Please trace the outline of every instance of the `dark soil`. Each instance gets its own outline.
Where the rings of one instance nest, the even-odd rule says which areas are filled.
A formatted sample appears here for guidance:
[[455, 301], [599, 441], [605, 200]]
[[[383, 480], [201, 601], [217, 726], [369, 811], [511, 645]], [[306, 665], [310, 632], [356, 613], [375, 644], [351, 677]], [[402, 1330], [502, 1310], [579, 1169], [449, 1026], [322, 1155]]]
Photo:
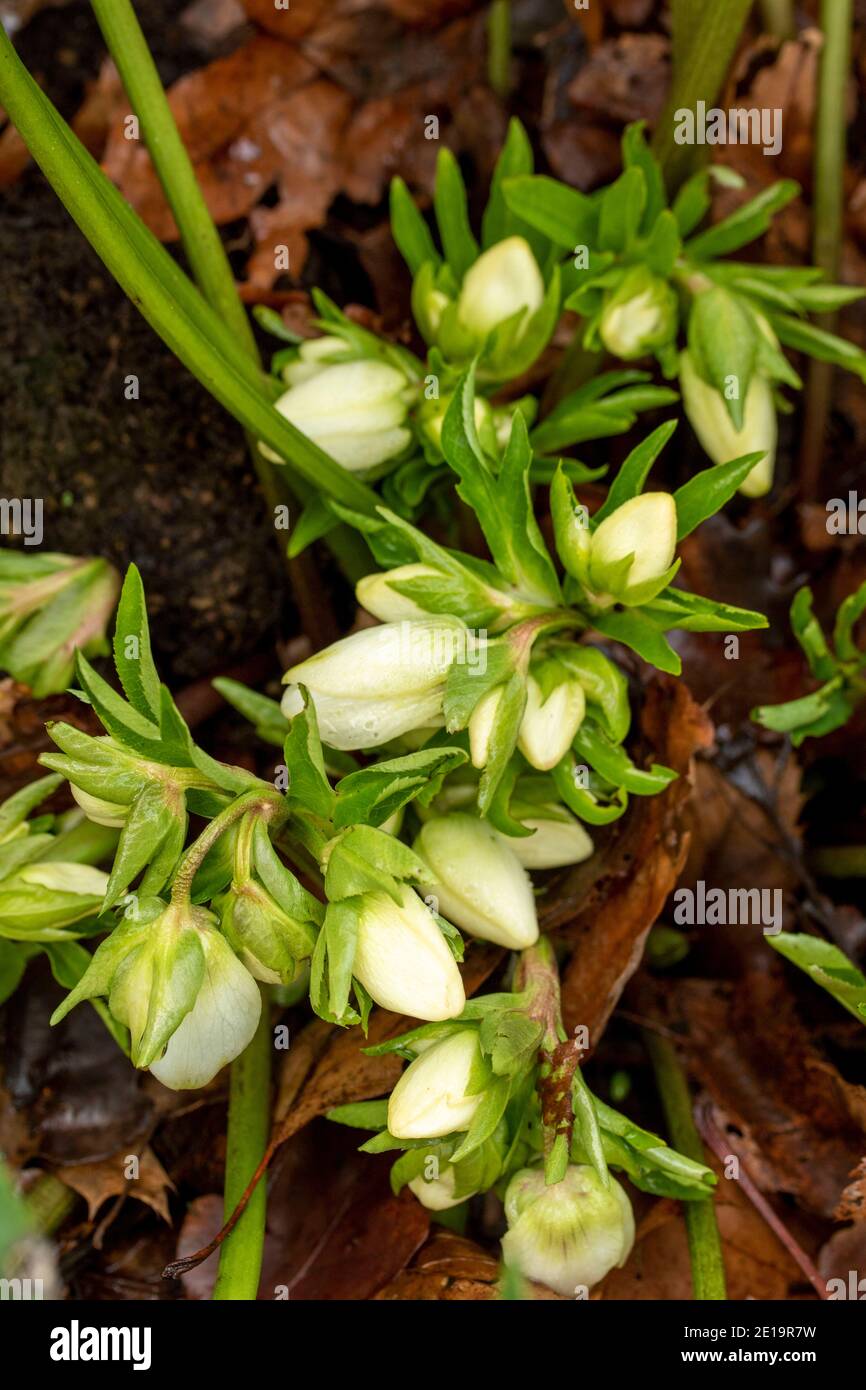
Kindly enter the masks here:
[[[277, 540], [246, 453], [241, 430], [168, 352], [113, 281], [39, 173], [31, 170], [0, 205], [0, 485], [4, 494], [44, 499], [45, 549], [104, 555], [121, 568], [133, 560], [142, 568], [157, 652], [166, 679], [188, 679], [222, 670], [293, 624]], [[42, 12], [21, 35], [20, 51], [31, 70], [53, 74], [46, 88], [69, 118], [80, 104], [86, 81], [96, 75], [104, 50], [89, 4], [77, 3], [66, 9]], [[177, 21], [177, 0], [147, 0], [136, 6], [166, 81], [204, 60]], [[138, 377], [139, 400], [126, 400], [127, 378]]]

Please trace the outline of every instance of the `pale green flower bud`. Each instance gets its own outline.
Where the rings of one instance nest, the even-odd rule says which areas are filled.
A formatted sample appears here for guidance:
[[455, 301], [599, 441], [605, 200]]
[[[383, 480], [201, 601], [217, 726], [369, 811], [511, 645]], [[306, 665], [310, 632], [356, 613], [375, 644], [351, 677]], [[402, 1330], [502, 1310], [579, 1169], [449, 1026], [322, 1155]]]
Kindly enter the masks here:
[[415, 852], [427, 865], [437, 881], [426, 890], [438, 900], [439, 909], [446, 918], [468, 933], [514, 950], [525, 949], [537, 940], [539, 931], [532, 888], [528, 875], [508, 846], [489, 824], [467, 814], [454, 813], [447, 816], [433, 818], [424, 824], [413, 846]]
[[430, 618], [390, 623], [353, 633], [287, 671], [283, 683], [292, 682], [282, 702], [283, 713], [290, 718], [302, 708], [297, 683], [307, 686], [314, 702], [322, 740], [338, 749], [371, 748], [420, 727], [441, 725], [445, 680], [452, 662], [467, 651], [472, 639], [468, 629], [456, 619]]
[[725, 463], [749, 453], [765, 450], [765, 457], [757, 463], [740, 486], [739, 491], [748, 497], [762, 497], [772, 488], [778, 432], [777, 416], [771, 385], [761, 374], [752, 375], [745, 401], [742, 430], [735, 429], [722, 395], [698, 375], [689, 351], [680, 354], [680, 385], [686, 414], [703, 448], [715, 464]]
[[[497, 430], [497, 416], [501, 415], [506, 417], [506, 425], [504, 443], [506, 443], [510, 432], [510, 413], [504, 410], [495, 412], [486, 398], [476, 394], [474, 402], [474, 422], [481, 446], [487, 453], [494, 454], [499, 445]], [[420, 425], [431, 444], [440, 450], [443, 424], [452, 396], [449, 394], [421, 408], [418, 418]]]
[[121, 924], [97, 949], [85, 974], [51, 1019], [56, 1024], [81, 1000], [106, 995], [112, 1015], [130, 1029], [131, 1059], [138, 1068], [148, 1068], [171, 1089], [193, 1089], [204, 1085], [247, 1046], [258, 1024], [262, 1000], [257, 985], [215, 926], [211, 912], [185, 904], [166, 904], [157, 898], [134, 902]]
[[358, 900], [358, 931], [353, 973], [375, 1001], [387, 1010], [428, 1021], [441, 1021], [458, 1016], [465, 1005], [465, 992], [457, 964], [433, 915], [412, 889], [401, 885], [399, 906], [387, 893], [364, 893]]
[[501, 700], [504, 693], [504, 686], [497, 686], [485, 693], [476, 705], [469, 720], [468, 729], [472, 765], [480, 769], [485, 767], [489, 758], [491, 741]]
[[48, 861], [25, 864], [0, 881], [0, 935], [14, 939], [42, 941], [61, 940], [70, 935], [65, 929], [100, 912], [109, 876], [102, 871], [86, 864]]
[[457, 318], [461, 327], [483, 340], [498, 326], [523, 310], [522, 328], [541, 306], [545, 297], [544, 283], [537, 263], [528, 242], [520, 236], [513, 236], [497, 243], [481, 254], [464, 276], [457, 304]]
[[527, 682], [526, 706], [519, 732], [518, 747], [532, 767], [542, 771], [550, 770], [557, 765], [569, 750], [585, 715], [585, 695], [582, 687], [575, 679], [561, 679], [547, 694], [534, 676], [530, 675]]
[[[675, 555], [677, 539], [677, 518], [676, 505], [671, 493], [643, 493], [626, 501], [602, 522], [592, 536], [589, 564], [589, 582], [596, 597], [603, 603], [617, 600], [628, 603], [630, 594], [642, 587], [660, 582], [670, 569]], [[625, 563], [629, 556], [633, 557], [629, 566]]]
[[265, 983], [289, 985], [295, 977], [299, 961], [311, 956], [315, 944], [316, 930], [312, 920], [304, 920], [289, 914], [258, 881], [251, 877], [238, 884], [215, 902], [226, 938], [254, 978]]
[[425, 1208], [432, 1211], [443, 1211], [454, 1207], [466, 1201], [474, 1193], [466, 1193], [455, 1197], [456, 1175], [454, 1166], [449, 1164], [441, 1172], [439, 1177], [428, 1179], [423, 1175], [419, 1175], [408, 1182], [408, 1187]]
[[[375, 360], [360, 360], [327, 365], [292, 387], [275, 402], [275, 408], [287, 419], [349, 471], [364, 471], [397, 457], [411, 441], [411, 432], [406, 424], [410, 400], [414, 394], [403, 372], [387, 363]], [[268, 457], [277, 457], [269, 449], [263, 448]]]
[[431, 565], [413, 562], [385, 572], [371, 574], [361, 579], [356, 586], [356, 597], [360, 605], [383, 623], [429, 618], [430, 614], [410, 598], [399, 593], [392, 585], [392, 581], [400, 582], [420, 578], [441, 578], [441, 572]]
[[626, 361], [642, 357], [665, 345], [674, 337], [677, 329], [678, 307], [676, 294], [667, 282], [653, 275], [644, 267], [637, 267], [629, 272], [614, 292], [608, 295], [601, 317], [599, 332], [605, 348], [612, 354]]
[[130, 807], [101, 798], [90, 794], [71, 783], [70, 788], [73, 797], [90, 821], [100, 825], [118, 828], [124, 825], [129, 814]]
[[333, 365], [339, 362], [349, 360], [353, 357], [354, 351], [344, 339], [331, 335], [306, 340], [299, 345], [297, 357], [283, 369], [282, 376], [288, 386], [295, 386], [319, 374], [325, 365]]
[[409, 1064], [392, 1092], [388, 1106], [388, 1130], [397, 1139], [437, 1138], [456, 1132], [468, 1130], [483, 1096], [483, 1087], [476, 1091], [477, 1079], [484, 1071], [477, 1030], [463, 1028], [430, 1046]]
[[606, 1189], [594, 1169], [585, 1165], [570, 1165], [562, 1181], [547, 1187], [542, 1169], [523, 1169], [512, 1178], [505, 1196], [505, 1212], [509, 1228], [502, 1240], [503, 1259], [527, 1278], [544, 1284], [565, 1297], [572, 1296], [599, 1283], [611, 1269], [623, 1265], [633, 1246], [635, 1230], [631, 1204], [621, 1185], [612, 1176]]
[[582, 824], [562, 806], [539, 807], [539, 815], [521, 817], [523, 825], [536, 832], [529, 837], [500, 835], [525, 869], [536, 870], [559, 868], [583, 862], [593, 853], [593, 842]]

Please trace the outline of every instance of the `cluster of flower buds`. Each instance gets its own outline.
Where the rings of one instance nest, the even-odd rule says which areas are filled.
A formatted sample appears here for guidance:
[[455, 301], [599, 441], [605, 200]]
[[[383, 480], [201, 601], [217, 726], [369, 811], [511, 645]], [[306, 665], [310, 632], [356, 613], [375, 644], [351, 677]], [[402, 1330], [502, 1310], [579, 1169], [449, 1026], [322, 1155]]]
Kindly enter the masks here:
[[106, 629], [116, 604], [121, 581], [115, 569], [105, 560], [30, 551], [0, 550], [0, 668], [31, 687], [37, 697], [62, 692], [70, 685], [77, 649], [90, 656], [107, 652]]
[[[281, 371], [288, 388], [275, 403], [275, 409], [349, 471], [368, 473], [404, 454], [413, 437], [408, 422], [409, 412], [418, 395], [418, 383], [397, 356], [385, 360], [333, 333], [301, 343]], [[264, 454], [277, 462], [283, 461], [266, 446], [260, 445]]]

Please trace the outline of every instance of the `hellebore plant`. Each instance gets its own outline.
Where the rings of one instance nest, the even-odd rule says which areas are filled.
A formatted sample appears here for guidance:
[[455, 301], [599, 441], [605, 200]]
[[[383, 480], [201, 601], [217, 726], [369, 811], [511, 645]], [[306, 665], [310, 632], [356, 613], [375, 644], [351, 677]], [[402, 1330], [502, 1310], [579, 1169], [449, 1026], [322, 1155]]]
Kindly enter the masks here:
[[[775, 411], [791, 409], [779, 392], [783, 385], [798, 389], [802, 384], [782, 347], [848, 368], [866, 381], [866, 352], [809, 321], [808, 314], [830, 312], [861, 297], [864, 290], [825, 283], [822, 270], [761, 265], [726, 258], [766, 232], [774, 215], [799, 194], [799, 186], [791, 180], [778, 181], [709, 229], [698, 230], [710, 207], [712, 181], [731, 187], [743, 186], [740, 177], [725, 167], [702, 169], [686, 181], [669, 204], [660, 166], [644, 140], [642, 121], [628, 127], [623, 137], [623, 173], [610, 185], [588, 196], [550, 178], [512, 169], [502, 181], [501, 196], [512, 213], [568, 256], [560, 266], [564, 307], [581, 315], [580, 338], [585, 349], [603, 350], [627, 363], [654, 355], [666, 378], [678, 377], [685, 411], [705, 451], [718, 464], [754, 451], [764, 456], [739, 485], [745, 496], [763, 496], [772, 487], [777, 428]], [[581, 399], [580, 392], [560, 402], [537, 432], [548, 441]]]
[[560, 1020], [558, 974], [550, 945], [544, 939], [520, 952], [511, 992], [470, 999], [459, 1017], [449, 1022], [426, 1024], [367, 1050], [371, 1055], [398, 1054], [409, 1063], [387, 1099], [355, 1103], [328, 1112], [332, 1121], [377, 1132], [361, 1147], [364, 1153], [400, 1152], [390, 1171], [395, 1193], [407, 1185], [430, 1210], [443, 1211], [492, 1188], [503, 1197], [508, 1230], [501, 1243], [506, 1264], [569, 1297], [590, 1288], [628, 1257], [634, 1238], [634, 1222], [627, 1194], [609, 1171], [618, 1167], [641, 1190], [690, 1202], [708, 1199], [716, 1180], [710, 1169], [673, 1150], [592, 1095], [581, 1075], [577, 1044], [567, 1041]]

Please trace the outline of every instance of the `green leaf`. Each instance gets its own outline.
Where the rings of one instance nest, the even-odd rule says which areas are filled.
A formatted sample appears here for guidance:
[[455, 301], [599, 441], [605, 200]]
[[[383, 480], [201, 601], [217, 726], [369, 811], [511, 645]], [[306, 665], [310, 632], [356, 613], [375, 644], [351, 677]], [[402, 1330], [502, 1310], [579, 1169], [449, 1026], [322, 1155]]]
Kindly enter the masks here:
[[677, 779], [676, 771], [654, 763], [649, 770], [640, 769], [635, 766], [622, 746], [613, 744], [600, 727], [587, 719], [578, 731], [573, 745], [577, 756], [582, 759], [613, 785], [623, 787], [634, 795], [656, 795]]
[[363, 1101], [336, 1107], [326, 1112], [325, 1118], [332, 1121], [349, 1127], [376, 1130], [387, 1128], [388, 1098], [381, 1100]]
[[133, 708], [147, 720], [158, 722], [160, 707], [160, 682], [152, 657], [144, 589], [138, 569], [134, 564], [130, 564], [124, 581], [117, 612], [114, 640], [114, 656], [116, 669], [126, 696]]
[[642, 120], [628, 124], [622, 136], [622, 149], [623, 165], [625, 169], [635, 167], [640, 169], [643, 176], [646, 199], [642, 226], [642, 230], [649, 231], [654, 228], [657, 221], [667, 207], [667, 201], [661, 167], [646, 142], [645, 133], [646, 122]]
[[676, 675], [681, 674], [681, 660], [654, 621], [638, 609], [627, 609], [620, 611], [609, 611], [592, 617], [593, 627], [600, 633], [624, 644], [657, 669]]
[[515, 672], [505, 685], [490, 740], [487, 762], [480, 780], [477, 804], [482, 817], [489, 812], [500, 781], [505, 774], [510, 760], [515, 749], [526, 702], [526, 685], [523, 676]]
[[515, 117], [511, 117], [506, 138], [494, 169], [488, 202], [482, 221], [482, 243], [484, 250], [512, 235], [528, 235], [528, 239], [539, 262], [543, 263], [545, 246], [533, 233], [532, 229], [511, 211], [504, 196], [503, 185], [505, 180], [532, 175], [534, 164], [531, 144], [522, 123]]
[[693, 532], [698, 525], [721, 509], [734, 495], [741, 484], [755, 466], [764, 456], [763, 452], [754, 452], [701, 471], [674, 493], [678, 523], [678, 542]]
[[677, 420], [671, 420], [661, 425], [631, 451], [619, 470], [609, 489], [604, 503], [591, 518], [593, 529], [625, 502], [640, 494], [647, 476], [653, 464], [677, 427]]
[[452, 1162], [458, 1163], [475, 1151], [494, 1133], [507, 1107], [512, 1079], [504, 1076], [493, 1079], [486, 1088], [466, 1135], [452, 1156]]
[[413, 277], [417, 274], [423, 264], [430, 260], [437, 266], [441, 260], [426, 222], [402, 178], [396, 177], [391, 181], [390, 194], [390, 218], [393, 238]]
[[697, 227], [709, 210], [711, 203], [709, 191], [709, 175], [707, 170], [700, 170], [687, 180], [678, 191], [672, 209], [681, 236], [685, 237]]
[[705, 260], [725, 255], [754, 240], [768, 229], [774, 215], [800, 193], [800, 186], [794, 180], [784, 180], [772, 185], [757, 196], [743, 205], [732, 214], [696, 237], [686, 244], [685, 252], [690, 259]]
[[0, 1006], [16, 991], [23, 975], [28, 961], [40, 948], [36, 945], [15, 941], [0, 939]]
[[627, 250], [635, 238], [642, 221], [647, 201], [647, 186], [643, 171], [639, 166], [633, 166], [626, 169], [606, 190], [601, 199], [598, 239], [598, 246], [603, 251], [621, 252]]
[[589, 1161], [604, 1187], [609, 1187], [610, 1180], [601, 1132], [593, 1097], [587, 1085], [580, 1064], [573, 1075], [571, 1092], [575, 1134]]
[[300, 688], [304, 704], [303, 710], [293, 717], [284, 744], [284, 754], [290, 780], [287, 796], [291, 803], [326, 819], [331, 819], [334, 803], [334, 794], [327, 777], [318, 729], [315, 707], [305, 687]]
[[333, 821], [338, 828], [359, 823], [380, 826], [401, 807], [417, 797], [425, 805], [437, 794], [446, 775], [468, 760], [467, 754], [460, 748], [420, 749], [404, 757], [388, 760], [357, 771], [338, 782]]
[[860, 661], [864, 660], [864, 655], [854, 641], [853, 630], [866, 608], [866, 581], [854, 593], [846, 597], [837, 610], [833, 640], [838, 660], [846, 662], [854, 660]]
[[6, 799], [0, 806], [0, 841], [4, 840], [8, 835], [26, 820], [31, 811], [53, 794], [60, 786], [64, 780], [62, 776], [51, 774], [30, 783]]
[[576, 247], [594, 243], [598, 214], [595, 204], [589, 197], [556, 180], [543, 175], [508, 178], [503, 181], [502, 189], [504, 198], [511, 211], [551, 240], [557, 246], [572, 252]]
[[647, 242], [645, 253], [645, 260], [650, 270], [660, 277], [667, 278], [671, 275], [675, 267], [681, 251], [681, 241], [677, 221], [672, 211], [665, 210], [658, 219]]
[[766, 938], [775, 950], [806, 973], [819, 985], [826, 990], [862, 1024], [866, 1025], [866, 978], [839, 948], [823, 939], [802, 933], [779, 933]]
[[769, 318], [774, 331], [785, 346], [801, 351], [812, 357], [838, 365], [852, 372], [866, 383], [866, 353], [854, 343], [794, 317], [782, 314], [770, 314]]
[[434, 202], [437, 221], [446, 261], [459, 282], [479, 255], [479, 249], [469, 223], [466, 188], [457, 160], [449, 149], [443, 148], [439, 153], [437, 163]]
[[669, 587], [642, 610], [642, 614], [664, 631], [676, 629], [691, 631], [714, 632], [734, 632], [755, 630], [768, 627], [768, 621], [765, 615], [708, 599], [677, 588]]
[[802, 586], [797, 592], [792, 602], [790, 612], [790, 620], [793, 633], [805, 655], [811, 672], [819, 681], [830, 681], [838, 670], [838, 664], [830, 650], [822, 628], [812, 609], [813, 598], [811, 589], [807, 586]]

